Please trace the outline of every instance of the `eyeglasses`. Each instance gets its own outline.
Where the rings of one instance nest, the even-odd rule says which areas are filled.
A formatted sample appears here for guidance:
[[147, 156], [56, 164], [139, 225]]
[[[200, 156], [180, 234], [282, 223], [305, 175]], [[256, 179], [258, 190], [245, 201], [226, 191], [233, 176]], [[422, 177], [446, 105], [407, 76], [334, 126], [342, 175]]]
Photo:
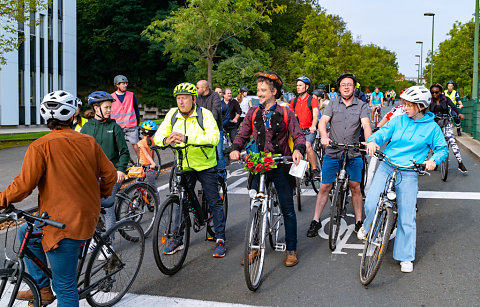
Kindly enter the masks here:
[[257, 72], [254, 76], [263, 77], [269, 79], [273, 81], [278, 85], [281, 86], [283, 85], [281, 79], [277, 76], [279, 75], [273, 74], [269, 74], [261, 72]]
[[434, 94], [439, 94], [442, 92], [438, 91], [431, 91], [432, 96]]
[[353, 87], [355, 86], [352, 84], [340, 84], [340, 87], [348, 88]]

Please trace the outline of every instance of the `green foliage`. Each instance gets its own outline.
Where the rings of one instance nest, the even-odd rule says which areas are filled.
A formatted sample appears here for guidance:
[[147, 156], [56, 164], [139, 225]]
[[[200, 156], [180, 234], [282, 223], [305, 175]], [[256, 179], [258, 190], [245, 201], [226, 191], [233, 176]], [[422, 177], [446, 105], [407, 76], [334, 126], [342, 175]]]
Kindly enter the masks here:
[[[433, 57], [433, 82], [442, 84], [446, 89], [446, 81], [453, 80], [456, 84], [456, 88], [461, 96], [471, 96], [472, 90], [474, 42], [474, 22], [471, 21], [466, 23], [456, 22], [448, 34], [449, 38], [439, 44], [439, 48]], [[426, 80], [430, 81], [430, 69], [432, 61], [431, 52], [427, 59], [428, 64], [424, 69], [424, 76]]]
[[30, 14], [36, 11], [45, 9], [48, 1], [40, 0], [0, 0], [0, 18], [1, 22], [0, 35], [0, 65], [5, 65], [6, 61], [4, 54], [18, 49], [24, 40], [23, 32], [21, 28], [19, 30], [19, 23], [22, 27], [34, 25], [38, 25], [39, 21], [30, 20]]

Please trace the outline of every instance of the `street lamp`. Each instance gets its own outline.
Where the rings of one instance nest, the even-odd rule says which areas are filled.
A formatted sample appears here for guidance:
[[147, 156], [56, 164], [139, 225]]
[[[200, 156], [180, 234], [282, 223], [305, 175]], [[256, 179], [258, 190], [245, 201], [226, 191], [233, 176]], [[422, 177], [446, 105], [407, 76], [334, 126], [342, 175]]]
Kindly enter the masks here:
[[418, 65], [419, 66], [418, 69], [417, 81], [417, 85], [419, 85], [420, 74], [421, 68], [420, 55], [416, 55], [414, 56], [419, 58], [419, 63], [414, 65]]
[[420, 71], [419, 73], [421, 78], [423, 78], [423, 41], [418, 41], [415, 43], [420, 44], [421, 44], [420, 62], [421, 63], [420, 67]]
[[433, 64], [434, 46], [434, 18], [435, 14], [433, 13], [424, 13], [424, 16], [431, 16], [432, 18], [432, 41], [431, 58], [431, 70], [430, 81], [430, 85], [434, 84], [433, 83]]

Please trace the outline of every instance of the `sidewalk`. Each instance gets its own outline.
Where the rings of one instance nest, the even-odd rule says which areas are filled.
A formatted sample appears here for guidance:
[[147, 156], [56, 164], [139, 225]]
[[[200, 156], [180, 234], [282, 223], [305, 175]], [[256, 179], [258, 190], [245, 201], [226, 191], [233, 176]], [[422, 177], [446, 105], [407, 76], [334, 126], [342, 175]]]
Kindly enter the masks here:
[[33, 126], [28, 126], [8, 127], [0, 127], [0, 135], [18, 134], [25, 133], [44, 132], [49, 130], [46, 126], [42, 125], [35, 125]]
[[480, 141], [475, 139], [468, 133], [462, 132], [462, 136], [456, 136], [457, 143], [462, 149], [467, 151], [474, 155], [476, 158], [480, 160]]

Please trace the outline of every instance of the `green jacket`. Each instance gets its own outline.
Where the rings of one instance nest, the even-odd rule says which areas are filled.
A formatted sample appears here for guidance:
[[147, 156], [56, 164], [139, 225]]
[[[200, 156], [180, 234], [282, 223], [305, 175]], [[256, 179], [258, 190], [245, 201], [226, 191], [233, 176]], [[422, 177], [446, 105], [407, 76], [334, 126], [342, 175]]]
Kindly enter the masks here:
[[[185, 171], [193, 170], [200, 171], [217, 166], [216, 153], [216, 145], [219, 143], [220, 135], [217, 124], [212, 113], [208, 109], [202, 108], [204, 130], [198, 125], [196, 107], [191, 115], [186, 119], [178, 112], [176, 121], [173, 128], [171, 124], [172, 117], [178, 108], [172, 108], [166, 115], [164, 120], [160, 126], [154, 137], [155, 144], [159, 146], [165, 145], [163, 142], [173, 131], [181, 133], [187, 136], [187, 144], [206, 145], [213, 145], [213, 148], [207, 148], [187, 147], [187, 155], [185, 158], [185, 150], [183, 150], [184, 159], [182, 165]], [[180, 146], [184, 145], [183, 142]]]
[[84, 124], [80, 132], [94, 137], [97, 142], [101, 147], [105, 154], [118, 171], [126, 172], [127, 165], [130, 159], [130, 155], [122, 129], [113, 119], [107, 119], [104, 123], [93, 118]]

